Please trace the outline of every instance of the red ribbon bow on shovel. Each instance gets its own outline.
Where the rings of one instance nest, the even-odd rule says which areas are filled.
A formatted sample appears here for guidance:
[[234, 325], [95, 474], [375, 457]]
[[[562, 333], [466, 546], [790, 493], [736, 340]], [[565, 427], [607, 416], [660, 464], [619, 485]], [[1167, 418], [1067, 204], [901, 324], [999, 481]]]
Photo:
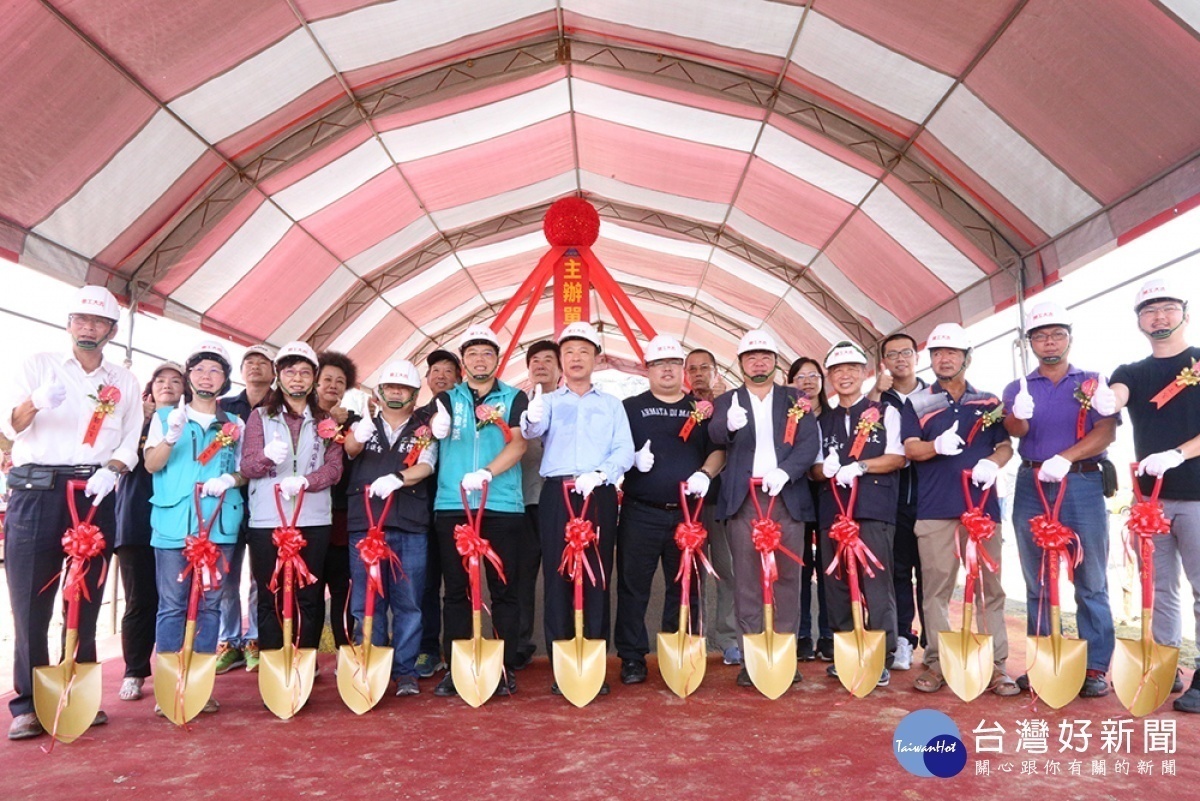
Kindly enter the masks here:
[[1149, 500], [1145, 498], [1136, 472], [1137, 463], [1130, 466], [1133, 476], [1132, 486], [1136, 502], [1131, 507], [1127, 526], [1129, 534], [1138, 538], [1141, 562], [1140, 571], [1143, 582], [1151, 571], [1154, 549], [1153, 537], [1170, 533], [1171, 525], [1158, 498], [1162, 486], [1163, 476], [1158, 476]]
[[719, 578], [704, 551], [704, 545], [707, 539], [707, 532], [700, 520], [700, 515], [704, 496], [697, 497], [694, 509], [689, 506], [686, 491], [686, 482], [680, 484], [680, 498], [684, 519], [676, 527], [674, 540], [681, 553], [680, 567], [674, 579], [679, 582], [688, 570], [694, 570], [699, 577], [701, 564], [714, 578]]
[[454, 527], [454, 538], [456, 549], [462, 558], [464, 569], [470, 576], [472, 559], [477, 562], [481, 558], [486, 558], [496, 570], [501, 580], [507, 583], [503, 568], [503, 563], [489, 541], [481, 536], [481, 524], [483, 511], [486, 503], [489, 483], [484, 483], [478, 511], [472, 516], [466, 490], [459, 487], [467, 520], [466, 524], [459, 524]]
[[376, 596], [382, 596], [384, 592], [382, 577], [382, 565], [387, 562], [391, 565], [394, 577], [404, 576], [400, 559], [387, 544], [383, 529], [393, 500], [393, 495], [388, 496], [378, 519], [374, 518], [368, 490], [364, 488], [363, 496], [368, 529], [366, 536], [356, 546], [366, 573], [366, 592]]
[[[1060, 522], [1059, 515], [1065, 492], [1067, 481], [1065, 477], [1061, 483], [1053, 508], [1049, 504], [1041, 482], [1034, 474], [1033, 478], [1045, 512], [1030, 519], [1033, 543], [1043, 550], [1043, 559], [1041, 568], [1043, 580], [1050, 552], [1058, 552], [1060, 559], [1066, 564], [1069, 578], [1073, 581], [1073, 570], [1082, 560], [1082, 545], [1078, 536], [1071, 528]], [[1074, 557], [1069, 553], [1073, 545]]]
[[221, 573], [217, 566], [218, 562], [222, 561], [222, 555], [218, 546], [209, 539], [209, 532], [220, 514], [224, 499], [223, 493], [219, 496], [214, 510], [209, 520], [205, 522], [201, 509], [201, 492], [202, 484], [197, 484], [194, 490], [194, 502], [197, 515], [197, 536], [186, 536], [183, 552], [187, 565], [176, 579], [181, 583], [192, 577], [200, 581], [202, 590], [207, 592], [220, 586]]
[[601, 585], [605, 580], [603, 574], [603, 567], [599, 559], [599, 535], [590, 520], [585, 519], [591, 497], [585, 498], [579, 513], [575, 516], [570, 497], [570, 488], [574, 482], [563, 482], [563, 490], [565, 506], [572, 515], [565, 527], [565, 546], [558, 572], [569, 578], [573, 581], [580, 575], [579, 571], [583, 570], [594, 587], [598, 584], [585, 553], [590, 546], [596, 550], [598, 563], [601, 571]]
[[300, 588], [314, 582], [317, 578], [309, 571], [300, 552], [308, 544], [296, 524], [300, 513], [304, 497], [304, 489], [298, 493], [290, 524], [283, 509], [281, 494], [276, 484], [275, 500], [281, 523], [272, 533], [272, 541], [277, 550], [277, 559], [269, 585], [270, 592], [275, 593], [279, 586], [279, 577], [287, 564], [291, 564], [294, 572], [295, 587]]
[[[62, 591], [63, 598], [71, 599], [77, 591], [83, 599], [90, 601], [90, 591], [86, 580], [89, 570], [91, 559], [104, 554], [105, 539], [101, 530], [93, 522], [97, 509], [96, 504], [91, 506], [85, 519], [81, 521], [77, 509], [75, 497], [75, 488], [69, 486], [67, 496], [72, 525], [63, 535], [61, 543], [68, 560]], [[62, 573], [53, 577], [43, 590], [55, 583]], [[107, 564], [101, 574], [98, 584], [103, 585]], [[78, 484], [83, 482], [72, 482]]]
[[843, 503], [835, 484], [831, 484], [830, 489], [839, 509], [829, 531], [829, 539], [837, 544], [834, 555], [826, 571], [826, 575], [834, 575], [841, 564], [846, 564], [855, 567], [860, 565], [868, 576], [874, 578], [875, 574], [872, 565], [882, 570], [883, 565], [863, 541], [860, 536], [860, 525], [850, 516], [856, 501], [859, 481], [855, 480], [852, 486], [848, 502]]
[[764, 595], [773, 597], [773, 585], [778, 578], [778, 568], [774, 551], [781, 551], [800, 565], [804, 564], [802, 558], [782, 545], [782, 525], [771, 518], [777, 497], [771, 496], [765, 515], [758, 498], [757, 489], [762, 485], [762, 479], [750, 478], [750, 496], [756, 511], [756, 518], [752, 521], [751, 536], [754, 547], [759, 552], [762, 568], [762, 580], [764, 587]]

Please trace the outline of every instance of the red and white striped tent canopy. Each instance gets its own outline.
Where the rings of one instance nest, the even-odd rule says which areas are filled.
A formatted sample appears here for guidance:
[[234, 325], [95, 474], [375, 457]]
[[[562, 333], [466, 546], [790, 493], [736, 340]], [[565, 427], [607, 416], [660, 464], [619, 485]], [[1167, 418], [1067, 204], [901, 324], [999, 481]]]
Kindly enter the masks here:
[[[246, 343], [298, 339], [351, 353], [367, 380], [391, 357], [420, 358], [473, 323], [491, 319], [546, 250], [540, 219], [556, 198], [580, 193], [600, 210], [603, 227], [594, 251], [656, 327], [731, 364], [738, 336], [761, 324], [776, 334], [788, 356], [823, 353], [831, 341], [847, 336], [868, 345], [902, 327], [922, 338], [936, 322], [978, 320], [1155, 224], [1200, 198], [1200, 2], [1185, 0], [400, 0], [15, 0], [6, 3], [0, 45], [0, 251], [14, 260], [73, 282], [105, 283], [123, 300]], [[633, 354], [602, 312], [607, 350], [620, 360]], [[552, 325], [545, 301], [522, 341], [544, 337]]]

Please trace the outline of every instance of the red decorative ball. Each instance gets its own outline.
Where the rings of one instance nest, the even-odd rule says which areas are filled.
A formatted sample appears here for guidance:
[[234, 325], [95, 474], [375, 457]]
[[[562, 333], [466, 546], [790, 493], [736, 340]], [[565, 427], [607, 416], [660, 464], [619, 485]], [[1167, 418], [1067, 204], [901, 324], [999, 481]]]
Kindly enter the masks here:
[[598, 238], [600, 221], [598, 212], [588, 201], [577, 197], [567, 197], [555, 201], [545, 214], [543, 227], [546, 238], [552, 246], [575, 247], [590, 247]]

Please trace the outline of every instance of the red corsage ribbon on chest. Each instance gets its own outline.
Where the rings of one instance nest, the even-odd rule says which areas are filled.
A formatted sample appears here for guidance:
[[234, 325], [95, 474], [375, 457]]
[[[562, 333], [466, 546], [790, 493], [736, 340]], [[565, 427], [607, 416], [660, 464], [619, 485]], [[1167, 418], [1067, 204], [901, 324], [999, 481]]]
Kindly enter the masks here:
[[240, 436], [240, 428], [235, 422], [227, 422], [222, 425], [220, 430], [213, 440], [197, 457], [198, 462], [205, 465], [224, 447], [233, 448]]
[[795, 436], [798, 425], [801, 419], [806, 415], [812, 412], [812, 405], [810, 400], [806, 397], [798, 397], [796, 401], [788, 410], [784, 437], [783, 437], [785, 444], [793, 445], [795, 441]]
[[476, 431], [480, 431], [488, 424], [494, 425], [500, 429], [506, 444], [512, 442], [512, 435], [510, 427], [504, 419], [503, 407], [483, 404], [476, 407], [475, 411], [477, 419]]
[[82, 440], [85, 445], [94, 446], [105, 419], [108, 415], [115, 413], [116, 407], [122, 396], [119, 388], [112, 384], [102, 384], [95, 395], [87, 396], [95, 401], [95, 406]]
[[1150, 402], [1157, 408], [1161, 408], [1186, 388], [1200, 384], [1200, 372], [1197, 368], [1197, 361], [1193, 359], [1190, 367], [1184, 367], [1176, 377], [1152, 398]]
[[874, 432], [883, 429], [884, 425], [881, 421], [882, 413], [880, 407], [872, 405], [865, 409], [860, 416], [855, 428], [856, 434], [849, 453], [850, 458], [855, 460], [859, 459], [865, 446]]
[[713, 413], [713, 404], [706, 400], [699, 400], [693, 403], [693, 409], [688, 415], [679, 433], [680, 438], [686, 442], [694, 429], [699, 423], [710, 418]]

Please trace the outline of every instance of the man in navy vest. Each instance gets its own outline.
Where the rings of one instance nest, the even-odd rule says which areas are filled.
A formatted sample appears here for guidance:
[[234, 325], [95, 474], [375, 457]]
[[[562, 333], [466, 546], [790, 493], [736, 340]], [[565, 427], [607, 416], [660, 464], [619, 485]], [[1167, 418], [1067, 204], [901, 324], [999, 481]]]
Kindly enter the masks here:
[[[860, 539], [879, 561], [879, 565], [861, 565], [860, 582], [871, 629], [885, 631], [889, 668], [896, 648], [896, 599], [892, 574], [892, 552], [898, 497], [898, 472], [906, 463], [901, 437], [900, 415], [895, 406], [868, 399], [861, 391], [867, 375], [865, 351], [847, 340], [835, 344], [825, 359], [827, 382], [837, 394], [838, 403], [821, 416], [822, 451], [828, 455], [812, 472], [822, 482], [818, 504], [819, 514], [821, 570], [828, 570], [835, 556], [837, 545], [829, 537], [830, 529], [840, 508], [832, 493], [837, 492], [850, 517], [860, 525]], [[843, 559], [839, 558], [839, 573], [825, 578], [825, 600], [829, 607], [830, 621], [835, 631], [852, 631], [853, 625], [849, 587], [844, 575]], [[891, 677], [886, 666], [877, 686], [887, 686]], [[836, 666], [829, 665], [826, 674], [836, 677]], [[852, 496], [856, 499], [852, 509], [849, 503]]]
[[[470, 639], [472, 631], [468, 576], [455, 545], [455, 526], [467, 523], [463, 492], [472, 511], [483, 511], [480, 535], [489, 542], [506, 568], [515, 569], [525, 512], [520, 460], [526, 448], [524, 438], [510, 429], [517, 426], [528, 402], [523, 392], [495, 378], [499, 367], [500, 343], [493, 331], [485, 325], [471, 325], [463, 335], [460, 350], [466, 380], [434, 398], [436, 411], [430, 423], [433, 436], [440, 440], [434, 527], [437, 533], [445, 591], [443, 602], [444, 642]], [[515, 581], [503, 579], [490, 561], [484, 558], [495, 633], [504, 640], [504, 662], [506, 669], [497, 694], [510, 695], [516, 692], [515, 667], [517, 662], [520, 618]], [[441, 698], [457, 694], [449, 669], [433, 693]], [[480, 503], [485, 483], [488, 487], [486, 504]], [[444, 648], [449, 666], [450, 648]]]

